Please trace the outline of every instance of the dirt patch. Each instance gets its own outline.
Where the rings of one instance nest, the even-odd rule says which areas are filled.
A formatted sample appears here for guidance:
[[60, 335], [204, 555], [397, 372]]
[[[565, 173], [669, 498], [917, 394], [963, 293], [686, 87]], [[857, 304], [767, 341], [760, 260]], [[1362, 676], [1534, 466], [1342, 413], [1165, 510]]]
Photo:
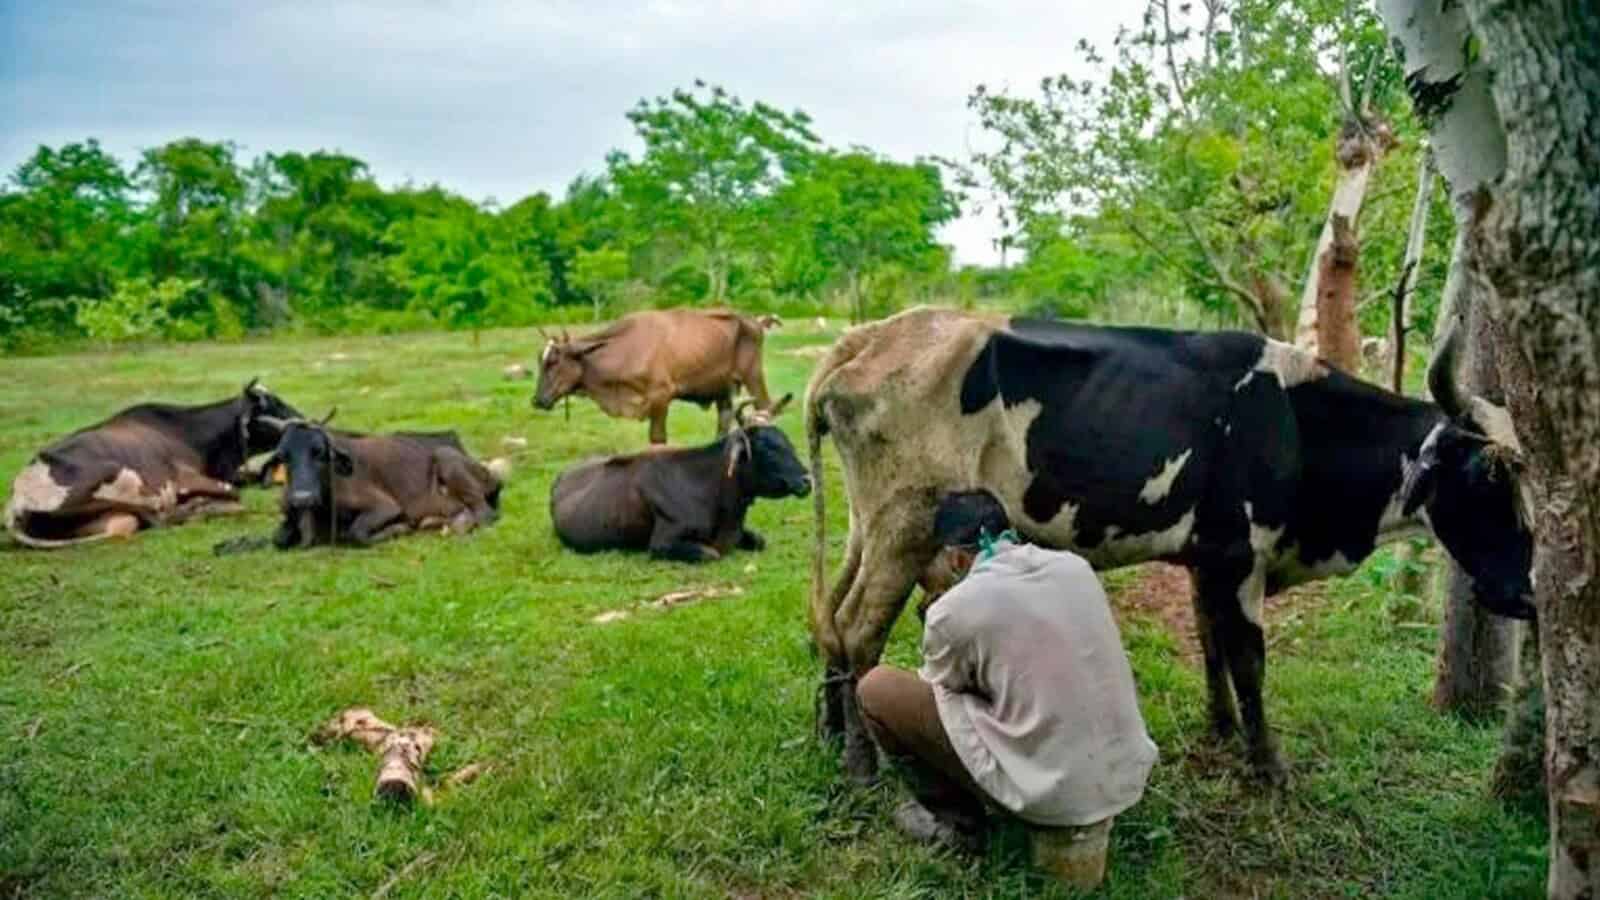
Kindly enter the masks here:
[[[1130, 586], [1111, 592], [1111, 602], [1119, 623], [1129, 617], [1157, 622], [1172, 635], [1183, 661], [1199, 666], [1202, 654], [1196, 629], [1190, 579], [1185, 568], [1167, 563], [1153, 562], [1138, 566]], [[1270, 649], [1273, 628], [1276, 624], [1297, 616], [1302, 609], [1315, 605], [1322, 599], [1324, 589], [1318, 581], [1266, 598], [1264, 611]]]

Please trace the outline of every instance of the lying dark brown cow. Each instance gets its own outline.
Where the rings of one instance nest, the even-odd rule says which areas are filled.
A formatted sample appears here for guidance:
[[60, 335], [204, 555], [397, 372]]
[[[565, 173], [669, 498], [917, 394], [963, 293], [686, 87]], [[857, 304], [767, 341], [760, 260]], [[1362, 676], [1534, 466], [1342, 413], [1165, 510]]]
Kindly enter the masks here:
[[[715, 560], [735, 549], [761, 550], [765, 540], [745, 526], [746, 513], [756, 498], [806, 497], [812, 484], [790, 441], [765, 412], [746, 418], [738, 416], [739, 426], [710, 445], [693, 449], [660, 449], [584, 462], [560, 474], [551, 490], [551, 515], [557, 535], [566, 546], [581, 552], [620, 549], [649, 550], [654, 557], [692, 562]], [[791, 398], [787, 396], [771, 410], [778, 414]]]
[[5, 512], [6, 527], [18, 542], [32, 547], [49, 548], [131, 534], [144, 528], [179, 523], [198, 516], [239, 510], [238, 481], [247, 457], [275, 447], [280, 433], [270, 424], [299, 414], [253, 379], [238, 396], [206, 405], [141, 404], [122, 411], [104, 421], [71, 434], [43, 450], [17, 475]]
[[[497, 520], [501, 482], [507, 470], [502, 459], [483, 465], [468, 455], [454, 432], [404, 432], [379, 436], [326, 429], [327, 418], [318, 423], [297, 419], [285, 423], [277, 448], [261, 470], [266, 478], [280, 462], [287, 472], [281, 504], [283, 519], [271, 542], [280, 549], [345, 542], [365, 546], [415, 531], [442, 527], [461, 534]], [[218, 552], [249, 548], [253, 542], [218, 545]]]
[[565, 396], [576, 393], [588, 395], [610, 416], [650, 420], [650, 443], [665, 444], [668, 409], [673, 400], [685, 400], [703, 406], [716, 405], [719, 413], [718, 434], [724, 433], [732, 423], [733, 400], [741, 387], [750, 392], [760, 410], [770, 409], [771, 401], [764, 378], [762, 351], [765, 329], [779, 323], [775, 316], [752, 318], [729, 311], [676, 309], [633, 312], [600, 332], [576, 338], [563, 333], [560, 339], [548, 338], [543, 352], [534, 405], [547, 411]]

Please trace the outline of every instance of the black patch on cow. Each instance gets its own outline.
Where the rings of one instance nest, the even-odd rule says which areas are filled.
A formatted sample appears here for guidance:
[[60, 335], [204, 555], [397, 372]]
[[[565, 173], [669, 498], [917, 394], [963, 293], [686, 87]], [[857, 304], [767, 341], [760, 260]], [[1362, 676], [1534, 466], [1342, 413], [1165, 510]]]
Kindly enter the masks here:
[[[992, 335], [962, 381], [962, 414], [975, 414], [1000, 396], [1008, 410], [1031, 399], [1042, 407], [1026, 438], [1027, 467], [1033, 478], [1023, 496], [1023, 512], [1034, 521], [1051, 521], [1068, 502], [1076, 506], [1077, 549], [1092, 550], [1111, 536], [1143, 534], [1170, 528], [1200, 502], [1222, 447], [1222, 429], [1233, 401], [1232, 383], [1260, 357], [1261, 338], [1239, 333], [1197, 334], [1134, 328], [1091, 328], [1019, 318], [1010, 331]], [[1189, 455], [1165, 496], [1153, 504], [1140, 498], [1146, 482], [1187, 451]]]

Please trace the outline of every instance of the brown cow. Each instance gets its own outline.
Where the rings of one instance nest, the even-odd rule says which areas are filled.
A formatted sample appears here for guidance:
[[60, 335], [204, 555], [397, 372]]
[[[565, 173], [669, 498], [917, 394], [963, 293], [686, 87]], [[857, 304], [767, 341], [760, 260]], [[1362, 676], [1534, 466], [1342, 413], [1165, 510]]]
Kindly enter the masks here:
[[759, 409], [770, 410], [771, 400], [763, 375], [762, 348], [765, 329], [780, 323], [775, 316], [750, 317], [726, 310], [648, 310], [629, 314], [600, 332], [575, 338], [563, 333], [560, 339], [548, 338], [543, 352], [534, 406], [548, 411], [562, 398], [575, 393], [588, 395], [610, 416], [650, 420], [650, 442], [665, 444], [668, 407], [673, 400], [685, 400], [704, 407], [714, 403], [718, 409], [718, 435], [732, 426], [732, 402], [741, 386], [752, 394]]
[[[271, 542], [280, 549], [343, 542], [366, 546], [414, 531], [443, 527], [460, 534], [497, 520], [501, 482], [506, 470], [502, 460], [483, 465], [468, 455], [454, 432], [408, 432], [380, 435], [336, 431], [325, 427], [326, 418], [319, 423], [297, 419], [284, 423], [282, 439], [262, 470], [265, 479], [280, 462], [288, 472], [281, 503], [283, 518]], [[262, 542], [249, 539], [217, 545], [220, 553], [253, 548]]]
[[5, 512], [6, 527], [18, 542], [32, 547], [51, 548], [131, 534], [144, 528], [179, 523], [203, 514], [239, 511], [238, 483], [247, 457], [272, 449], [280, 435], [268, 422], [299, 414], [253, 379], [238, 396], [198, 407], [148, 403], [130, 407], [101, 422], [78, 431], [45, 448], [17, 475]]

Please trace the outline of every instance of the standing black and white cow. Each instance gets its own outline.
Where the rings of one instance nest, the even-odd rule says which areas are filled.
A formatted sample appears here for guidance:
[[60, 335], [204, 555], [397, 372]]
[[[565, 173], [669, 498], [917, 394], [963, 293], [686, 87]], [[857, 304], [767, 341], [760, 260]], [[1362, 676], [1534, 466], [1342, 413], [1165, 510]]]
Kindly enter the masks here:
[[239, 394], [214, 403], [195, 406], [149, 403], [130, 407], [97, 424], [82, 429], [41, 450], [17, 476], [5, 512], [5, 525], [17, 541], [30, 547], [51, 548], [131, 534], [147, 527], [175, 524], [202, 515], [240, 510], [238, 488], [247, 457], [273, 449], [280, 435], [272, 420], [298, 416], [296, 411], [253, 379]]
[[855, 710], [851, 681], [872, 667], [919, 574], [933, 554], [931, 520], [938, 498], [953, 490], [986, 488], [999, 497], [1015, 525], [1033, 542], [1077, 552], [1101, 569], [1152, 560], [1182, 563], [1193, 571], [1213, 730], [1231, 736], [1241, 712], [1251, 763], [1261, 775], [1278, 782], [1285, 773], [1262, 710], [1264, 595], [1298, 583], [1352, 570], [1381, 543], [1428, 528], [1474, 580], [1479, 602], [1499, 614], [1529, 618], [1531, 544], [1508, 467], [1514, 440], [1503, 412], [1481, 401], [1456, 403], [1446, 381], [1435, 386], [1445, 407], [1397, 396], [1332, 369], [1310, 355], [1254, 334], [1081, 326], [920, 308], [846, 333], [819, 364], [809, 385], [807, 412], [814, 480], [820, 479], [820, 440], [831, 434], [841, 456], [851, 508], [844, 570], [829, 592], [824, 590], [823, 491], [819, 483], [811, 629], [829, 664], [823, 731], [847, 734], [845, 766], [855, 776], [870, 775], [877, 763]]

